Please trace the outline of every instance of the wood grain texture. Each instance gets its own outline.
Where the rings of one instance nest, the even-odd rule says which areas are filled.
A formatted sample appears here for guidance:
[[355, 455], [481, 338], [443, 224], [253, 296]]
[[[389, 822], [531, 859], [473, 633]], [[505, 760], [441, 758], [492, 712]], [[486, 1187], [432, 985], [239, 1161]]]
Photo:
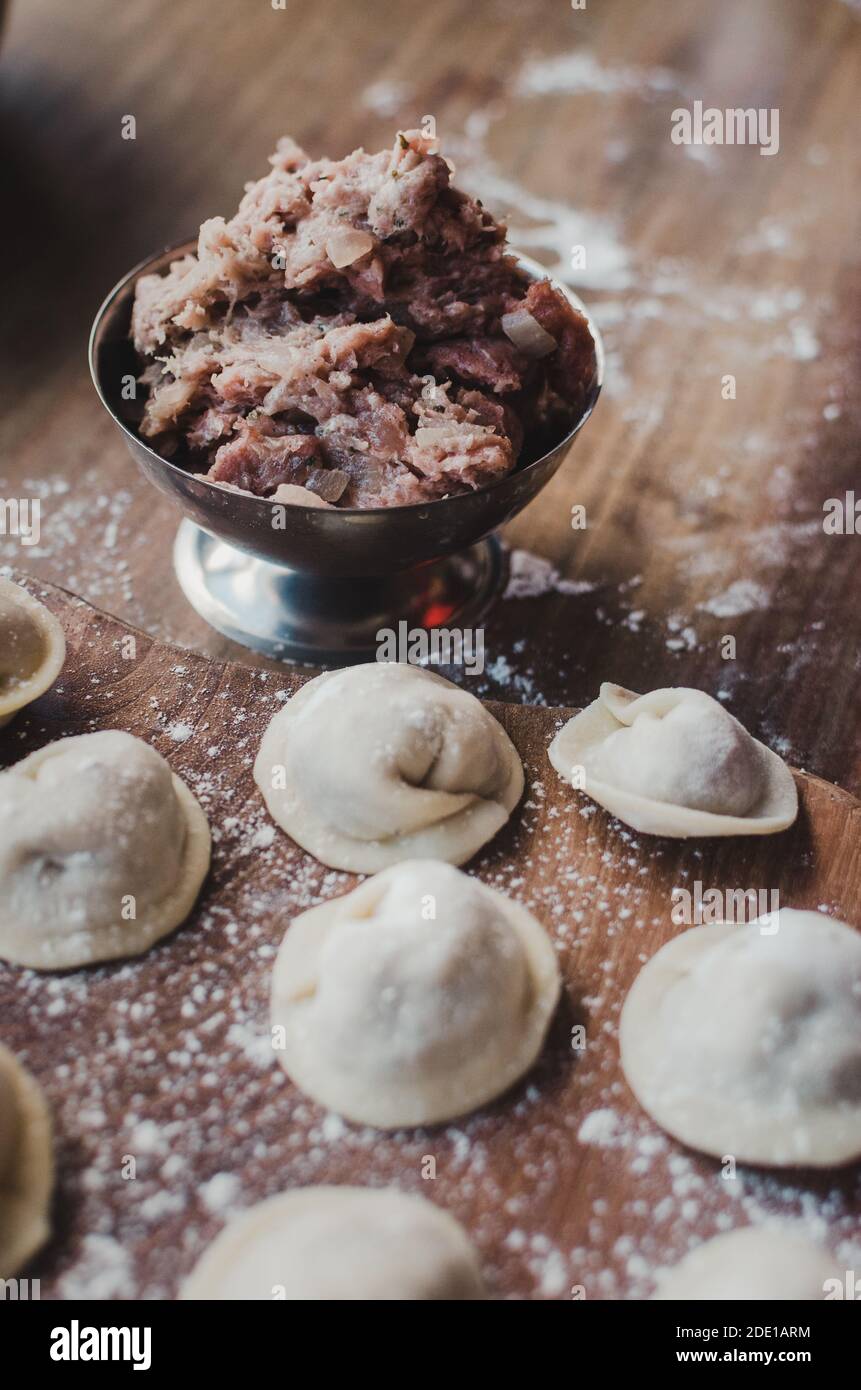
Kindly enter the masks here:
[[[154, 745], [201, 798], [214, 828], [214, 866], [197, 908], [184, 928], [135, 961], [47, 977], [0, 964], [2, 1037], [44, 1084], [55, 1118], [59, 1176], [53, 1241], [31, 1266], [45, 1297], [169, 1297], [230, 1211], [288, 1188], [315, 1182], [390, 1184], [421, 1193], [455, 1213], [476, 1241], [492, 1296], [567, 1299], [578, 1285], [589, 1299], [649, 1296], [655, 1268], [682, 1256], [691, 1240], [774, 1213], [802, 1218], [840, 1250], [857, 1231], [860, 1166], [831, 1173], [741, 1171], [727, 1182], [718, 1163], [691, 1153], [660, 1134], [639, 1110], [618, 1071], [617, 1010], [643, 962], [679, 929], [669, 919], [673, 886], [778, 889], [783, 905], [822, 907], [861, 926], [861, 802], [814, 777], [798, 775], [802, 811], [795, 827], [779, 836], [727, 841], [674, 842], [638, 836], [573, 794], [549, 767], [545, 747], [569, 710], [491, 704], [527, 765], [527, 793], [508, 826], [469, 866], [469, 871], [530, 906], [557, 943], [564, 980], [563, 1000], [537, 1067], [506, 1096], [461, 1122], [388, 1136], [344, 1123], [302, 1098], [273, 1061], [268, 1030], [268, 985], [275, 952], [295, 912], [348, 890], [358, 880], [319, 865], [271, 826], [250, 772], [262, 730], [300, 680], [210, 660], [152, 640], [59, 590], [36, 588], [66, 629], [70, 656], [59, 685], [0, 734], [0, 765], [7, 765], [54, 738], [109, 727], [126, 728]], [[573, 1051], [571, 1029], [585, 1027], [585, 1048]], [[435, 1179], [423, 1180], [429, 1156], [436, 1163]]]
[[[210, 653], [266, 666], [207, 629], [181, 598], [170, 564], [175, 515], [137, 476], [87, 380], [83, 346], [101, 296], [139, 258], [194, 231], [204, 217], [234, 208], [244, 179], [261, 172], [277, 135], [288, 130], [317, 155], [388, 142], [394, 129], [432, 113], [467, 185], [490, 168], [509, 182], [494, 202], [518, 227], [535, 228], [536, 197], [588, 216], [556, 239], [583, 242], [589, 266], [616, 270], [586, 277], [581, 291], [596, 311], [610, 350], [606, 393], [561, 474], [506, 534], [510, 543], [545, 556], [575, 587], [499, 604], [488, 621], [485, 695], [524, 703], [585, 704], [605, 678], [638, 690], [679, 683], [723, 691], [750, 730], [803, 766], [857, 792], [861, 786], [861, 715], [857, 698], [861, 612], [856, 596], [860, 536], [822, 534], [822, 502], [858, 485], [861, 410], [857, 94], [861, 86], [861, 16], [839, 0], [602, 1], [575, 12], [565, 0], [412, 1], [292, 0], [279, 12], [264, 0], [143, 0], [119, 6], [109, 0], [28, 0], [14, 5], [0, 60], [0, 146], [10, 215], [3, 219], [5, 361], [0, 496], [43, 497], [42, 543], [28, 550], [0, 535], [0, 558], [67, 587], [152, 633]], [[669, 141], [671, 110], [696, 101], [780, 109], [780, 152], [765, 159], [752, 147], [684, 149]], [[588, 530], [573, 533], [566, 521], [573, 503], [586, 505]], [[137, 140], [121, 140], [123, 115], [137, 117]], [[737, 400], [721, 399], [724, 374], [737, 377]], [[720, 638], [736, 637], [736, 659], [721, 658]]]

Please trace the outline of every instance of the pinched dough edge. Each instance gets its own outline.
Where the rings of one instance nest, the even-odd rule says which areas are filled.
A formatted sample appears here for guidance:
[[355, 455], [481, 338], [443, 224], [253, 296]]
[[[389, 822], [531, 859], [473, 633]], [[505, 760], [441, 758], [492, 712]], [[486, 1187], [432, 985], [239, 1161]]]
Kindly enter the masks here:
[[13, 581], [0, 578], [0, 595], [4, 595], [28, 614], [44, 639], [46, 648], [43, 660], [27, 680], [4, 696], [0, 692], [0, 727], [6, 725], [17, 712], [44, 694], [54, 683], [62, 670], [66, 653], [65, 635], [59, 622], [46, 606]]
[[[693, 809], [673, 803], [654, 800], [614, 786], [587, 773], [584, 793], [621, 821], [641, 833], [677, 838], [774, 834], [791, 826], [798, 815], [798, 795], [792, 772], [778, 755], [749, 735], [764, 775], [765, 791], [754, 811], [742, 817]], [[641, 698], [633, 692], [604, 683], [601, 696], [572, 718], [557, 732], [548, 749], [548, 757], [558, 774], [570, 782], [572, 766], [584, 764], [589, 755], [612, 733], [625, 726], [612, 714], [605, 701], [608, 693], [632, 700]]]
[[54, 1179], [51, 1119], [47, 1102], [40, 1085], [7, 1048], [0, 1044], [0, 1071], [10, 1082], [18, 1110], [20, 1125], [17, 1151], [11, 1174], [0, 1174], [0, 1279], [12, 1278], [46, 1242], [50, 1234], [49, 1208]]

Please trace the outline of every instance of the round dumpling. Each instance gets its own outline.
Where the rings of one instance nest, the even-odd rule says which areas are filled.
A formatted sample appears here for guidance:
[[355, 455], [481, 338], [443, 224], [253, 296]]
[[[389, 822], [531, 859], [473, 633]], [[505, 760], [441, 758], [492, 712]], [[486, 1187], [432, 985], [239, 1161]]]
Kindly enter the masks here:
[[443, 862], [411, 861], [390, 868], [346, 895], [306, 912], [289, 927], [277, 957], [272, 984], [273, 1041], [280, 1061], [293, 1081], [316, 1101], [354, 1121], [389, 1129], [445, 1121], [482, 1105], [511, 1086], [535, 1061], [558, 999], [560, 984], [556, 953], [545, 931], [526, 909]]
[[63, 969], [141, 953], [181, 923], [190, 912], [210, 864], [210, 837], [206, 816], [193, 795], [155, 750], [126, 732], [104, 731], [53, 742], [0, 775], [0, 958], [40, 970]]
[[549, 756], [554, 768], [614, 815], [640, 832], [676, 837], [766, 834], [786, 829], [797, 817], [798, 801], [793, 775], [781, 759], [749, 734], [716, 700], [703, 692], [685, 688], [664, 688], [642, 696], [605, 682], [596, 701], [566, 723], [550, 745]]
[[45, 606], [11, 581], [0, 579], [0, 726], [6, 724], [19, 709], [38, 698], [52, 685], [61, 671], [65, 657], [65, 638], [59, 622]]
[[45, 1242], [49, 1235], [49, 1205], [53, 1182], [51, 1126], [47, 1104], [40, 1086], [7, 1049], [0, 1044], [0, 1279], [9, 1279], [17, 1273]]
[[409, 664], [371, 663], [324, 674], [306, 683], [272, 719], [255, 763], [255, 778], [273, 818], [300, 846], [330, 867], [371, 874], [409, 857], [432, 857], [458, 864], [465, 862], [505, 824], [522, 793], [524, 781], [519, 755], [503, 729], [475, 697], [437, 675]]
[[718, 924], [688, 930], [664, 946], [641, 971], [625, 1002], [619, 1023], [622, 1067], [635, 1096], [652, 1119], [688, 1146], [718, 1157], [772, 1166], [834, 1166], [861, 1156], [861, 932], [816, 912], [783, 909], [746, 926]]
[[771, 1227], [748, 1227], [718, 1236], [700, 1245], [673, 1267], [661, 1275], [654, 1298], [659, 1301], [675, 1300], [812, 1301], [825, 1299], [831, 1279], [842, 1283], [842, 1276], [827, 1252], [794, 1231]]
[[203, 1254], [181, 1292], [183, 1300], [311, 1300], [315, 1301], [372, 1300], [471, 1300], [485, 1297], [476, 1256], [469, 1239], [455, 1219], [425, 1199], [390, 1189], [322, 1186], [296, 1190], [261, 1202], [232, 1220]]

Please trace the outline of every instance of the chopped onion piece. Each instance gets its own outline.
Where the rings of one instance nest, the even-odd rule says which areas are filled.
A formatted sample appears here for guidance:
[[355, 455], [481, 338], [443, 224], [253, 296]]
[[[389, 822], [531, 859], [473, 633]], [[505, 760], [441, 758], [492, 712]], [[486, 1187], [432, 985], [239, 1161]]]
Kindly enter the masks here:
[[326, 243], [326, 252], [331, 263], [337, 268], [343, 268], [350, 265], [373, 249], [375, 239], [368, 233], [357, 229], [344, 227], [332, 233]]
[[418, 448], [432, 447], [440, 443], [445, 436], [450, 434], [450, 426], [421, 426], [415, 431], [414, 440]]
[[[273, 504], [297, 505], [313, 508], [329, 508], [331, 504], [309, 489], [299, 485], [281, 483], [269, 500]], [[222, 483], [221, 486], [231, 486]], [[235, 489], [241, 491], [245, 490]]]
[[555, 351], [558, 345], [555, 339], [544, 329], [527, 309], [521, 308], [501, 316], [501, 328], [515, 346], [527, 356], [533, 358], [541, 358]]
[[306, 489], [330, 503], [338, 501], [344, 492], [349, 482], [348, 473], [336, 468], [331, 469], [312, 469], [306, 483]]

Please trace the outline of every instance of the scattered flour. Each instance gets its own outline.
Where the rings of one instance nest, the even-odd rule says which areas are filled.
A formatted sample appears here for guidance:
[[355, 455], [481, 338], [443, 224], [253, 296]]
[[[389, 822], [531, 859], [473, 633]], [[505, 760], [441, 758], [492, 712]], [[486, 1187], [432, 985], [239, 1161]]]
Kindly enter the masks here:
[[608, 95], [633, 93], [643, 95], [657, 92], [664, 93], [680, 88], [679, 78], [668, 69], [660, 68], [645, 69], [624, 65], [604, 65], [587, 48], [579, 48], [574, 51], [526, 60], [517, 78], [515, 91], [528, 96], [556, 93], [576, 94], [589, 93]]
[[[610, 216], [589, 211], [532, 192], [494, 168], [485, 155], [475, 167], [463, 161], [469, 176], [463, 181], [509, 222], [511, 242], [520, 250], [540, 252], [548, 273], [568, 284], [599, 290], [620, 291], [632, 286], [635, 278], [629, 251], [622, 242], [618, 222]], [[574, 264], [572, 253], [577, 246], [585, 249], [585, 264]]]
[[581, 1123], [577, 1137], [581, 1143], [606, 1148], [617, 1147], [622, 1141], [621, 1129], [619, 1118], [611, 1109], [603, 1108], [591, 1112]]
[[209, 1210], [220, 1213], [224, 1212], [232, 1206], [240, 1190], [240, 1182], [238, 1177], [234, 1174], [222, 1172], [215, 1175], [200, 1187], [200, 1195], [204, 1203]]
[[69, 1300], [84, 1299], [102, 1301], [135, 1296], [132, 1261], [129, 1254], [115, 1238], [100, 1234], [88, 1234], [83, 1237], [81, 1255], [74, 1269], [61, 1278], [59, 1285], [60, 1297]]
[[375, 82], [365, 89], [362, 95], [363, 104], [376, 115], [382, 118], [391, 118], [405, 107], [411, 96], [410, 88], [405, 82], [382, 79]]
[[509, 578], [503, 597], [507, 599], [533, 598], [554, 592], [571, 595], [579, 595], [591, 592], [597, 587], [588, 581], [575, 581], [563, 579], [556, 568], [545, 558], [523, 549], [511, 551], [509, 558]]
[[182, 721], [177, 721], [169, 725], [166, 732], [173, 742], [180, 744], [185, 742], [194, 734], [194, 728], [192, 725]]
[[789, 326], [789, 339], [786, 349], [787, 355], [798, 362], [807, 362], [812, 361], [819, 357], [821, 350], [819, 341], [806, 320], [798, 319], [791, 322]]
[[770, 593], [764, 586], [748, 579], [740, 579], [735, 581], [721, 593], [698, 605], [701, 610], [719, 617], [738, 616], [752, 611], [766, 608], [770, 600]]

